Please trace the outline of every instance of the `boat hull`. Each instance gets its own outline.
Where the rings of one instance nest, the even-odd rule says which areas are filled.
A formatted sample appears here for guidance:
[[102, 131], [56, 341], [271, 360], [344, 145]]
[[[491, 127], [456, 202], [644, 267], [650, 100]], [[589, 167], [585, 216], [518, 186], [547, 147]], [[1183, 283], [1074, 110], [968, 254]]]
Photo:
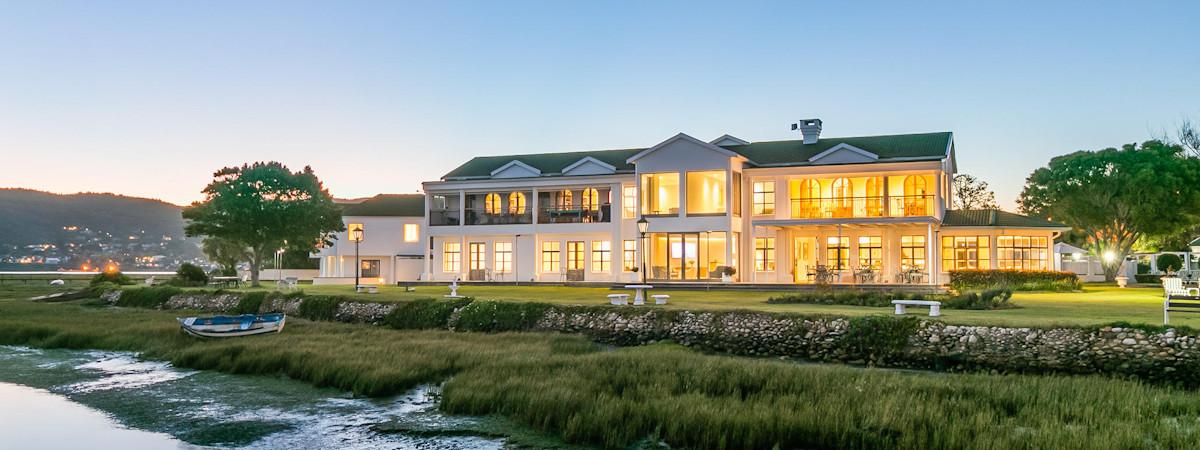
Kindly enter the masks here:
[[286, 316], [282, 314], [254, 315], [247, 315], [238, 316], [222, 316], [177, 318], [183, 331], [192, 336], [210, 338], [238, 337], [281, 332], [286, 322]]

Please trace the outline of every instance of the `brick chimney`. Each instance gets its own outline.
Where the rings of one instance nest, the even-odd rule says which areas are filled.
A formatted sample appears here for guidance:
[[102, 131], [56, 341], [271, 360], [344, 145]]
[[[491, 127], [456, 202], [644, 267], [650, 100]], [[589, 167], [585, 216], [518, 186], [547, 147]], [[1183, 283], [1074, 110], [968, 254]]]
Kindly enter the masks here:
[[799, 129], [802, 134], [804, 144], [814, 144], [818, 142], [822, 127], [822, 121], [819, 119], [804, 119], [792, 125], [792, 129], [795, 130]]

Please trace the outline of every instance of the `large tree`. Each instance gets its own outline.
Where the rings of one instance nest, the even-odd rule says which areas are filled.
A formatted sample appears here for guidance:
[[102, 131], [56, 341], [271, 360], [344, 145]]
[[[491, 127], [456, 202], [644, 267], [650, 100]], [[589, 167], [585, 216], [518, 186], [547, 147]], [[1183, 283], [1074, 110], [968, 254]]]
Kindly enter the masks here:
[[1071, 226], [1084, 235], [1089, 249], [1102, 258], [1106, 279], [1112, 279], [1135, 243], [1142, 237], [1168, 235], [1189, 226], [1195, 219], [1195, 206], [1200, 198], [1200, 161], [1187, 157], [1183, 147], [1152, 140], [1139, 145], [1128, 144], [1119, 149], [1109, 148], [1098, 151], [1080, 151], [1052, 158], [1047, 167], [1039, 168], [1030, 175], [1018, 202], [1022, 212], [1059, 221]]
[[203, 191], [206, 200], [194, 203], [183, 210], [183, 216], [188, 222], [184, 232], [189, 236], [202, 236], [219, 238], [248, 249], [253, 285], [259, 286], [259, 273], [265, 259], [281, 248], [310, 251], [319, 245], [331, 243], [333, 233], [344, 230], [340, 209], [309, 166], [295, 173], [279, 162], [260, 162], [249, 165], [224, 168], [214, 173], [214, 179]]
[[958, 174], [953, 179], [952, 183], [954, 191], [953, 205], [955, 209], [965, 210], [970, 209], [977, 209], [998, 208], [996, 203], [994, 193], [988, 188], [988, 183], [968, 174]]
[[218, 237], [209, 236], [204, 238], [201, 245], [203, 253], [207, 256], [209, 260], [217, 264], [221, 267], [222, 274], [227, 275], [236, 275], [237, 265], [250, 259], [250, 253], [248, 248], [240, 243]]

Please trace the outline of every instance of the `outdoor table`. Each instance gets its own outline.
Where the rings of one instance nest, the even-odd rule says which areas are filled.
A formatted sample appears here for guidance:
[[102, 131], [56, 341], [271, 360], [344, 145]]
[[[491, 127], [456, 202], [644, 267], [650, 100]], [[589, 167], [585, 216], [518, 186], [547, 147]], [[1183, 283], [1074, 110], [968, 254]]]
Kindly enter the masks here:
[[234, 286], [240, 286], [240, 279], [235, 276], [222, 276], [220, 277], [212, 277], [210, 280], [214, 283], [219, 285], [223, 287]]
[[645, 298], [644, 294], [644, 290], [653, 288], [653, 285], [640, 284], [624, 285], [625, 289], [635, 289], [636, 293], [634, 298], [635, 304], [639, 304], [644, 302]]

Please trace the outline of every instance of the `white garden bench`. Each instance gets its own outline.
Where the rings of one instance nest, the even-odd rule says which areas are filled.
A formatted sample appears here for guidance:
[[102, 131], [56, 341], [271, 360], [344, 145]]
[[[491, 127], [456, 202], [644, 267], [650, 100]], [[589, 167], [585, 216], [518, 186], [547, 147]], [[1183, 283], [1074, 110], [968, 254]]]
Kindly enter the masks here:
[[356, 285], [356, 292], [359, 293], [378, 294], [378, 286], [374, 285]]
[[1186, 287], [1180, 278], [1170, 277], [1166, 277], [1162, 279], [1164, 288], [1164, 325], [1169, 324], [1169, 316], [1171, 311], [1200, 312], [1200, 289], [1193, 287]]
[[609, 294], [607, 296], [610, 301], [611, 305], [627, 305], [628, 303], [629, 294]]
[[891, 302], [895, 307], [895, 315], [905, 315], [907, 306], [925, 306], [930, 307], [929, 316], [933, 317], [937, 317], [941, 315], [940, 310], [941, 302], [937, 301], [915, 300], [892, 300]]
[[657, 294], [651, 296], [654, 300], [656, 305], [665, 305], [670, 297], [669, 295], [663, 294]]

